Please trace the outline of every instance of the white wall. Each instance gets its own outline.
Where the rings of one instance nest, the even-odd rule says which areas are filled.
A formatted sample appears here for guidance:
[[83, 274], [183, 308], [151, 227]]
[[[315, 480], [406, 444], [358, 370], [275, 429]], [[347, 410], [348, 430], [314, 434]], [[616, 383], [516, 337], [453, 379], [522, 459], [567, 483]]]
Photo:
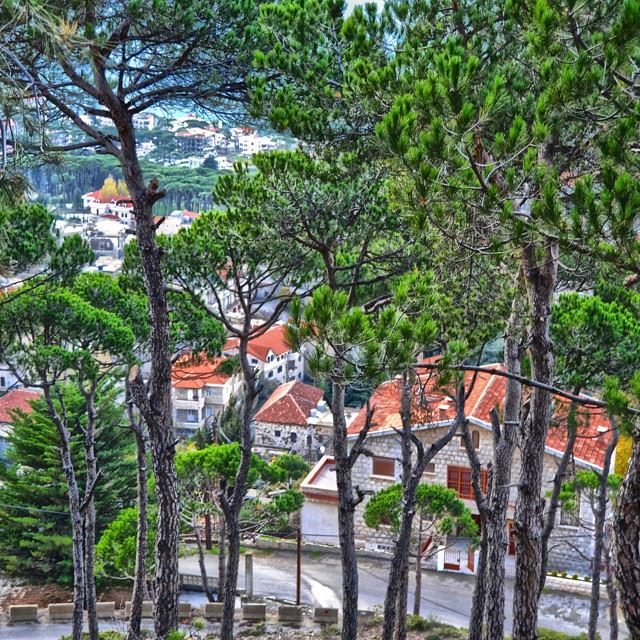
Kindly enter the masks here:
[[313, 541], [325, 544], [339, 544], [338, 531], [338, 511], [336, 502], [321, 502], [306, 498], [301, 510], [301, 530], [303, 539], [307, 541]]

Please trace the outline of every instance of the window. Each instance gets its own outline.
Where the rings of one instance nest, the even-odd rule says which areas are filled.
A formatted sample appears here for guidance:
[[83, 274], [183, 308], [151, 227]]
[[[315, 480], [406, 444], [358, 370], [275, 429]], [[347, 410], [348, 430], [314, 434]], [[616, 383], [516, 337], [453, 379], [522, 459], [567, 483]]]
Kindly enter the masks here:
[[391, 458], [382, 457], [378, 457], [374, 456], [372, 460], [372, 475], [375, 475], [387, 477], [395, 477], [395, 459]]
[[198, 422], [198, 416], [197, 412], [193, 410], [189, 410], [187, 414], [187, 422], [194, 422], [192, 423]]
[[255, 358], [251, 358], [251, 364], [255, 364], [254, 365], [258, 363], [258, 360]]
[[268, 378], [272, 378], [273, 376], [273, 371], [270, 371], [268, 374]]
[[5, 377], [1, 376], [3, 377], [0, 377], [0, 387], [4, 387], [6, 386], [5, 381]]
[[434, 462], [430, 462], [426, 464], [426, 465], [424, 473], [430, 475], [434, 475], [435, 473], [435, 464]]
[[282, 373], [282, 366], [279, 366], [277, 370], [278, 373]]
[[311, 448], [312, 444], [312, 437], [311, 435], [307, 435], [307, 447], [310, 448]]
[[213, 395], [213, 389], [210, 387], [206, 387], [205, 390], [205, 396], [208, 397], [212, 397]]
[[[477, 430], [473, 430], [471, 433], [472, 446], [476, 450], [480, 448], [480, 432]], [[465, 448], [465, 443], [464, 436], [461, 434], [459, 437], [459, 444], [460, 448]]]
[[293, 432], [291, 432], [289, 438], [290, 438], [290, 442], [293, 443], [297, 442], [297, 433]]
[[281, 435], [281, 430], [277, 429], [275, 430], [274, 431], [274, 436], [276, 437], [280, 437]]
[[[456, 490], [460, 498], [467, 499], [473, 499], [474, 497], [471, 482], [471, 469], [465, 467], [447, 466], [447, 487]], [[486, 492], [487, 488], [488, 474], [487, 470], [482, 469], [480, 473], [480, 483], [482, 491]]]

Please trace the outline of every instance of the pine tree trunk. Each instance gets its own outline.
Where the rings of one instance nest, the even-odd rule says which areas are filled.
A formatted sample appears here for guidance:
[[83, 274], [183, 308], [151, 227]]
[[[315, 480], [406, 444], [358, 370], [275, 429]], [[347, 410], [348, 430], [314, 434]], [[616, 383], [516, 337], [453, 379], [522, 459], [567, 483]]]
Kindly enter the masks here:
[[488, 572], [487, 567], [487, 549], [488, 545], [486, 521], [484, 521], [481, 526], [478, 562], [476, 569], [476, 577], [474, 587], [474, 591], [469, 623], [469, 640], [481, 640], [483, 633], [485, 614], [486, 590], [487, 576]]
[[223, 615], [220, 633], [220, 640], [233, 640], [234, 634], [234, 620], [237, 585], [238, 569], [240, 557], [240, 539], [238, 523], [237, 519], [234, 514], [227, 517], [226, 525], [228, 530], [227, 538], [228, 550], [227, 566], [225, 573], [225, 579], [223, 601]]
[[618, 633], [619, 629], [618, 620], [618, 610], [617, 591], [612, 563], [611, 550], [611, 527], [607, 526], [606, 540], [604, 548], [604, 558], [607, 580], [607, 592], [609, 603], [609, 640], [618, 640]]
[[207, 598], [208, 602], [212, 602], [214, 601], [209, 587], [205, 561], [204, 548], [200, 532], [199, 524], [197, 522], [194, 530], [194, 534], [198, 551], [198, 560], [203, 592]]
[[96, 514], [94, 497], [95, 493], [95, 485], [97, 481], [97, 464], [95, 450], [96, 413], [94, 403], [95, 395], [95, 385], [84, 396], [86, 401], [87, 423], [85, 434], [85, 459], [86, 469], [84, 517], [85, 579], [85, 604], [88, 616], [89, 640], [98, 640], [99, 633], [97, 611], [97, 598], [95, 582], [95, 548], [96, 526]]
[[615, 574], [617, 580], [621, 606], [631, 638], [640, 638], [640, 502], [638, 498], [640, 494], [640, 426], [636, 425], [633, 435], [633, 447], [628, 467], [621, 487], [617, 494], [613, 523], [613, 555]]
[[[574, 413], [576, 410], [576, 405], [572, 401], [569, 411], [568, 437], [564, 452], [556, 471], [553, 482], [553, 486], [545, 519], [542, 535], [542, 555], [541, 570], [539, 590], [539, 596], [541, 595], [546, 581], [549, 551], [549, 541], [555, 525], [558, 510], [560, 506], [560, 495], [563, 483], [567, 481], [567, 472], [570, 463], [573, 459], [573, 451], [577, 436], [577, 430], [574, 424], [570, 424], [574, 419]], [[580, 394], [580, 387], [573, 390], [574, 395]]]
[[83, 640], [84, 594], [85, 589], [84, 578], [84, 525], [81, 510], [80, 495], [71, 454], [70, 439], [70, 433], [67, 426], [56, 409], [50, 386], [43, 386], [43, 392], [50, 415], [57, 429], [60, 443], [61, 462], [66, 481], [70, 513], [72, 537], [72, 559], [74, 575], [74, 584], [72, 628], [72, 640]]
[[[522, 428], [521, 451], [521, 467], [514, 521], [514, 530], [516, 538], [516, 568], [513, 609], [513, 640], [537, 640], [538, 592], [540, 581], [542, 550], [542, 518], [543, 514], [542, 477], [546, 438], [552, 412], [552, 396], [549, 391], [534, 387], [531, 393], [529, 415]], [[523, 248], [524, 271], [530, 308], [529, 350], [533, 380], [550, 386], [553, 382], [554, 362], [551, 339], [549, 333], [552, 298], [557, 278], [558, 246], [555, 241], [547, 239], [542, 255], [538, 256], [538, 246], [532, 242]]]
[[[139, 254], [149, 306], [151, 333], [150, 339], [151, 373], [148, 385], [143, 392], [139, 383], [134, 398], [147, 424], [155, 481], [155, 489], [158, 508], [156, 531], [154, 631], [159, 638], [163, 638], [178, 627], [179, 581], [178, 577], [179, 519], [178, 481], [175, 466], [175, 439], [173, 428], [171, 397], [171, 352], [166, 284], [162, 268], [162, 252], [156, 241], [156, 229], [153, 217], [153, 206], [163, 195], [154, 180], [146, 186], [136, 149], [136, 143], [132, 117], [120, 103], [113, 99], [109, 106], [121, 143], [119, 158], [125, 180], [133, 201]], [[105, 78], [97, 78], [101, 86], [107, 83]], [[108, 96], [109, 90], [103, 89]]]
[[618, 432], [613, 420], [611, 420], [611, 437], [606, 450], [598, 490], [594, 532], [594, 548], [592, 560], [592, 570], [591, 595], [588, 628], [588, 640], [596, 640], [600, 601], [601, 566], [604, 546], [605, 528], [609, 488], [608, 483], [612, 459], [618, 440]]
[[422, 547], [423, 543], [422, 536], [422, 516], [421, 514], [419, 525], [416, 555], [415, 578], [414, 600], [413, 613], [415, 616], [419, 616], [421, 611], [422, 575]]
[[248, 359], [247, 348], [251, 331], [251, 318], [246, 316], [242, 335], [239, 342], [239, 358], [243, 376], [243, 394], [241, 458], [234, 482], [232, 499], [228, 501], [223, 497], [223, 511], [226, 521], [228, 545], [228, 556], [226, 569], [223, 602], [223, 615], [220, 634], [220, 640], [233, 640], [235, 602], [240, 554], [239, 514], [248, 488], [247, 484], [252, 450], [252, 440], [251, 425], [256, 394], [256, 375]]
[[222, 514], [219, 519], [219, 546], [218, 569], [218, 592], [217, 596], [218, 602], [222, 602], [224, 593], [226, 572], [226, 526], [224, 517]]
[[411, 381], [406, 370], [403, 375], [401, 401], [402, 433], [401, 437], [403, 497], [402, 510], [399, 529], [394, 547], [393, 555], [389, 573], [384, 605], [383, 640], [392, 640], [398, 637], [398, 627], [397, 623], [400, 617], [406, 616], [406, 600], [401, 597], [403, 579], [408, 584], [410, 548], [415, 510], [415, 501], [416, 491], [419, 480], [411, 471], [411, 424], [410, 407]]
[[137, 482], [137, 501], [138, 511], [136, 541], [136, 549], [135, 572], [127, 636], [127, 640], [138, 640], [140, 636], [143, 603], [147, 589], [147, 578], [146, 565], [148, 537], [148, 501], [147, 476], [146, 443], [142, 423], [138, 423], [134, 430], [136, 442]]
[[342, 640], [352, 640], [357, 637], [358, 617], [358, 570], [355, 544], [354, 509], [355, 511], [351, 470], [348, 460], [348, 448], [346, 424], [344, 414], [344, 385], [341, 379], [341, 365], [336, 362], [332, 386], [331, 410], [333, 415], [334, 439], [334, 452], [336, 467], [336, 477], [338, 497], [338, 529], [341, 552], [342, 584]]
[[[521, 418], [522, 385], [515, 380], [509, 379], [507, 384], [502, 428], [498, 431], [500, 422], [494, 419], [493, 434], [494, 447], [491, 489], [486, 512], [486, 560], [480, 564], [484, 567], [482, 583], [484, 583], [486, 591], [482, 601], [486, 635], [487, 639], [502, 638], [504, 634], [505, 604], [505, 563], [508, 544], [507, 518], [510, 490], [513, 456], [517, 433]], [[507, 371], [516, 375], [521, 374], [522, 312], [522, 300], [514, 299], [508, 324], [505, 345], [505, 363]]]

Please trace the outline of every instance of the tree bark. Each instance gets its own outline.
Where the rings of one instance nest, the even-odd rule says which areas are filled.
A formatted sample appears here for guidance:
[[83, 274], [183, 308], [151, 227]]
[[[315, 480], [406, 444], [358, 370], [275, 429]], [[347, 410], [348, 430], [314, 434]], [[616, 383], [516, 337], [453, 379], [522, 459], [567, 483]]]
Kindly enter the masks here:
[[341, 640], [352, 640], [357, 637], [358, 617], [358, 570], [354, 534], [355, 536], [354, 519], [355, 504], [348, 450], [347, 431], [344, 413], [344, 384], [341, 378], [342, 371], [340, 362], [336, 362], [331, 382], [332, 389], [331, 408], [333, 416], [334, 450], [338, 499], [338, 529], [341, 552], [342, 584], [342, 623]]
[[[537, 640], [538, 597], [542, 552], [542, 517], [543, 513], [542, 478], [546, 437], [552, 413], [552, 395], [550, 391], [535, 387], [531, 393], [529, 415], [522, 426], [521, 449], [521, 467], [514, 521], [514, 530], [516, 538], [516, 568], [513, 609], [513, 640]], [[537, 243], [531, 242], [523, 248], [524, 273], [530, 308], [529, 350], [533, 379], [544, 384], [551, 385], [553, 381], [554, 363], [551, 338], [549, 333], [552, 297], [557, 280], [558, 244], [555, 240], [547, 239], [539, 257]]]
[[219, 546], [218, 569], [218, 591], [217, 598], [218, 602], [222, 602], [224, 593], [226, 570], [226, 526], [224, 516], [221, 514], [219, 518]]
[[143, 603], [147, 589], [147, 578], [146, 565], [148, 537], [148, 500], [147, 477], [146, 442], [142, 422], [137, 423], [133, 420], [131, 403], [127, 403], [130, 414], [130, 423], [134, 431], [136, 442], [137, 481], [137, 501], [138, 511], [136, 541], [136, 550], [135, 571], [130, 614], [127, 635], [127, 640], [136, 640], [140, 638]]
[[50, 386], [46, 385], [42, 389], [49, 412], [58, 432], [60, 443], [61, 460], [67, 486], [72, 534], [72, 558], [74, 573], [74, 586], [72, 628], [72, 640], [82, 640], [83, 632], [83, 611], [85, 586], [84, 581], [84, 573], [83, 519], [81, 511], [80, 494], [71, 454], [70, 439], [70, 433], [65, 419], [61, 416], [56, 407], [53, 399]]
[[[567, 470], [573, 458], [573, 451], [577, 436], [577, 430], [574, 416], [577, 406], [575, 402], [572, 402], [569, 409], [568, 426], [568, 437], [563, 454], [554, 477], [552, 491], [549, 500], [549, 506], [545, 517], [544, 526], [542, 534], [542, 556], [540, 578], [539, 593], [538, 598], [542, 593], [546, 580], [549, 551], [549, 541], [555, 525], [557, 514], [560, 504], [560, 496], [562, 485], [567, 479]], [[576, 396], [580, 390], [579, 388], [573, 391]]]
[[617, 594], [617, 589], [615, 583], [614, 571], [612, 563], [611, 550], [612, 539], [611, 534], [611, 525], [607, 526], [606, 541], [604, 548], [604, 557], [607, 579], [607, 592], [609, 603], [609, 627], [610, 633], [609, 640], [618, 640], [618, 632], [619, 630], [617, 605], [618, 607]]
[[476, 568], [476, 577], [469, 623], [469, 640], [481, 640], [483, 633], [485, 614], [486, 590], [487, 576], [488, 572], [487, 567], [487, 552], [488, 548], [486, 519], [481, 513], [480, 551], [478, 559], [478, 565]]
[[95, 383], [91, 383], [91, 388], [83, 394], [86, 402], [87, 424], [84, 435], [85, 449], [86, 481], [84, 503], [85, 593], [85, 602], [88, 618], [89, 636], [90, 640], [98, 640], [99, 633], [97, 611], [97, 598], [95, 582], [95, 548], [96, 526], [96, 514], [94, 496], [96, 483], [98, 479], [95, 449], [96, 426], [95, 393]]
[[137, 153], [132, 116], [110, 91], [105, 78], [99, 77], [95, 81], [104, 94], [121, 141], [119, 158], [125, 180], [133, 201], [139, 253], [148, 299], [151, 330], [150, 342], [151, 360], [151, 374], [146, 388], [140, 378], [132, 389], [134, 399], [147, 424], [155, 479], [155, 489], [158, 508], [155, 559], [155, 586], [154, 629], [157, 636], [162, 639], [178, 627], [178, 594], [179, 506], [177, 473], [175, 467], [175, 439], [173, 431], [171, 395], [171, 353], [166, 285], [162, 267], [162, 253], [156, 241], [156, 229], [153, 217], [153, 205], [163, 196], [154, 179], [148, 187], [145, 183]]
[[422, 571], [422, 546], [423, 542], [422, 537], [423, 518], [421, 513], [419, 521], [417, 545], [415, 575], [415, 581], [414, 600], [413, 613], [415, 616], [419, 616], [421, 611]]
[[201, 583], [203, 591], [207, 598], [208, 602], [213, 602], [214, 599], [209, 588], [208, 579], [206, 568], [203, 541], [200, 533], [199, 522], [194, 527], [194, 536], [195, 536], [198, 553], [198, 560], [201, 579]]
[[603, 470], [600, 476], [597, 499], [597, 506], [595, 514], [594, 543], [594, 548], [592, 560], [592, 569], [591, 596], [588, 629], [588, 640], [596, 640], [598, 619], [599, 615], [600, 595], [601, 566], [604, 546], [605, 530], [609, 489], [608, 484], [612, 458], [618, 441], [618, 432], [614, 420], [610, 418], [611, 426], [611, 438], [606, 448], [603, 466]]
[[[483, 578], [480, 582], [480, 589], [484, 585], [486, 590], [483, 605], [486, 638], [490, 640], [496, 638], [502, 638], [504, 634], [505, 602], [504, 590], [505, 580], [505, 561], [508, 544], [507, 518], [510, 490], [513, 456], [518, 428], [521, 420], [522, 384], [515, 380], [508, 378], [505, 398], [503, 424], [501, 428], [496, 416], [492, 415], [493, 428], [492, 433], [494, 445], [491, 490], [487, 500], [486, 521], [486, 562], [481, 562], [483, 569]], [[523, 306], [519, 288], [516, 293], [507, 327], [505, 343], [505, 364], [508, 372], [520, 375], [521, 371], [523, 328], [522, 324]], [[467, 443], [468, 452], [470, 443]]]
[[613, 554], [615, 574], [617, 580], [621, 606], [631, 638], [640, 638], [640, 502], [638, 498], [640, 494], [640, 425], [636, 424], [633, 434], [632, 452], [626, 474], [621, 487], [617, 494], [613, 522]]
[[225, 496], [221, 494], [221, 505], [226, 521], [228, 549], [228, 555], [225, 576], [223, 603], [223, 615], [220, 634], [220, 640], [233, 640], [234, 619], [240, 549], [239, 515], [247, 489], [247, 482], [252, 451], [252, 440], [251, 425], [254, 403], [256, 396], [256, 376], [253, 368], [249, 363], [247, 352], [248, 343], [251, 336], [251, 319], [250, 314], [245, 314], [243, 332], [239, 342], [239, 358], [243, 376], [243, 395], [241, 457], [239, 467], [235, 477], [232, 497], [230, 501]]
[[[452, 438], [464, 420], [465, 390], [462, 384], [456, 391], [456, 416], [446, 433], [429, 447], [426, 451], [419, 439], [412, 434], [411, 411], [411, 399], [413, 391], [413, 379], [405, 372], [402, 385], [401, 404], [402, 430], [400, 434], [401, 439], [403, 476], [403, 501], [399, 532], [396, 540], [385, 597], [383, 633], [383, 640], [403, 640], [406, 636], [406, 624], [410, 549], [416, 506], [416, 498], [418, 487], [423, 476], [426, 466], [434, 457]], [[412, 446], [416, 447], [416, 464], [411, 463]]]

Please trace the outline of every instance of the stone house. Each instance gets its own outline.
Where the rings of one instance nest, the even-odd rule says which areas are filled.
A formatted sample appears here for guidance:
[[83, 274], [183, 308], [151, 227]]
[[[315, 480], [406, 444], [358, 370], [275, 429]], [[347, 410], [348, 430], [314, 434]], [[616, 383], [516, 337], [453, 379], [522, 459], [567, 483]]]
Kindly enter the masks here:
[[255, 447], [257, 451], [278, 453], [287, 452], [296, 453], [310, 460], [317, 460], [325, 450], [320, 448], [327, 444], [323, 442], [325, 436], [321, 433], [317, 433], [310, 419], [327, 408], [327, 403], [323, 400], [324, 390], [298, 381], [292, 381], [277, 387], [254, 417]]
[[227, 407], [240, 388], [240, 379], [238, 375], [230, 373], [222, 366], [226, 358], [217, 358], [210, 360], [203, 356], [197, 359], [187, 356], [177, 361], [172, 368], [172, 400], [174, 416], [174, 426], [177, 436], [190, 436], [198, 429], [210, 425], [213, 418]]
[[[366, 440], [366, 446], [371, 456], [360, 456], [353, 468], [353, 484], [364, 491], [375, 492], [401, 479], [401, 446], [396, 429], [401, 426], [400, 407], [401, 382], [392, 379], [379, 386], [370, 400], [375, 409], [372, 426]], [[579, 514], [560, 511], [550, 545], [549, 568], [587, 574], [594, 542], [590, 526], [594, 519], [590, 504], [583, 500], [579, 504]], [[466, 404], [466, 411], [473, 442], [483, 467], [481, 482], [486, 487], [493, 444], [489, 411], [501, 406], [506, 389], [506, 378], [480, 372]], [[460, 435], [456, 435], [426, 467], [424, 482], [437, 483], [455, 489], [474, 515], [478, 516], [471, 485], [471, 471], [466, 451]], [[454, 401], [427, 380], [416, 393], [415, 406], [412, 410], [413, 431], [426, 447], [442, 436], [455, 418]], [[609, 421], [602, 409], [582, 406], [578, 411], [578, 437], [573, 451], [572, 472], [581, 469], [601, 470], [608, 438]], [[553, 422], [546, 441], [543, 478], [543, 493], [548, 494], [551, 490], [558, 463], [567, 443], [567, 423], [568, 402], [556, 397]], [[356, 535], [359, 545], [371, 549], [388, 549], [392, 542], [391, 531], [383, 526], [377, 531], [367, 527], [363, 521], [364, 502], [357, 507], [355, 517]], [[517, 490], [515, 486], [520, 475], [521, 463], [517, 447], [513, 459], [512, 482], [508, 511], [509, 555], [515, 556], [515, 545], [511, 530]], [[364, 426], [365, 414], [364, 408], [348, 428], [349, 439], [354, 440]], [[314, 493], [312, 472], [306, 480], [308, 493]], [[313, 509], [313, 495], [304, 505], [309, 509]]]

